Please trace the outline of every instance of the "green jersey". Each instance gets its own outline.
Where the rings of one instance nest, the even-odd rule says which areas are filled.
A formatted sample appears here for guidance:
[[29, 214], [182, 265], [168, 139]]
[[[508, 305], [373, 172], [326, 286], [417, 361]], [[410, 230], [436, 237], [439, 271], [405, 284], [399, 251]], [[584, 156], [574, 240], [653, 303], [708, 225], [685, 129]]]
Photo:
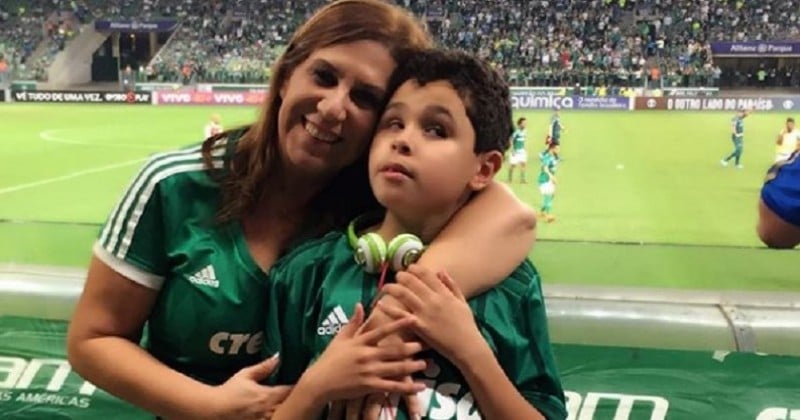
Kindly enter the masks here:
[[[189, 376], [210, 384], [222, 383], [242, 367], [259, 362], [263, 343], [264, 298], [267, 277], [251, 257], [239, 224], [220, 226], [213, 224], [220, 202], [219, 186], [210, 179], [203, 165], [199, 146], [189, 149], [155, 155], [141, 169], [110, 215], [94, 248], [94, 254], [118, 273], [141, 285], [158, 291], [158, 296], [147, 322], [142, 346], [163, 363]], [[222, 168], [226, 145], [220, 144], [212, 151], [214, 168]]]
[[512, 137], [512, 147], [514, 151], [525, 150], [526, 130], [519, 128], [513, 132]]
[[551, 181], [551, 177], [547, 171], [554, 175], [556, 171], [557, 164], [557, 160], [555, 156], [548, 151], [546, 151], [539, 155], [542, 163], [540, 173], [538, 178], [538, 182], [540, 185]]
[[732, 140], [736, 141], [743, 139], [744, 123], [744, 118], [738, 115], [731, 120], [733, 127]]
[[[267, 355], [280, 351], [282, 363], [273, 378], [273, 383], [294, 384], [312, 361], [321, 354], [352, 314], [354, 305], [360, 301], [367, 309], [377, 292], [379, 276], [367, 273], [354, 261], [353, 251], [344, 233], [334, 232], [321, 239], [301, 246], [276, 265], [271, 272], [266, 332], [280, 331], [280, 334], [267, 334], [265, 349]], [[550, 347], [545, 309], [539, 278], [534, 266], [526, 261], [507, 279], [491, 290], [469, 301], [480, 330], [499, 360], [505, 372], [523, 396], [549, 419], [564, 419], [566, 415], [564, 396]], [[429, 352], [423, 356], [431, 362], [428, 369], [414, 377], [428, 386], [419, 394], [425, 418], [434, 419], [481, 418], [468, 385], [454, 365], [437, 353]], [[397, 412], [397, 419], [408, 419], [401, 406]]]

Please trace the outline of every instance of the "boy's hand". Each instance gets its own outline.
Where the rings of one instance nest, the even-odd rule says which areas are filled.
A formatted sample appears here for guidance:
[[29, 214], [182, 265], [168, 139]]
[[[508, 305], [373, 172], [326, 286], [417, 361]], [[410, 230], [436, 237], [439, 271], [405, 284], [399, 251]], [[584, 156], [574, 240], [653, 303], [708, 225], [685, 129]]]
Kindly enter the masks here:
[[423, 389], [424, 385], [391, 378], [401, 378], [425, 368], [425, 362], [411, 360], [412, 356], [422, 349], [420, 343], [405, 343], [399, 346], [381, 347], [377, 345], [380, 340], [409, 324], [410, 320], [400, 319], [365, 333], [359, 334], [364, 321], [364, 310], [359, 303], [350, 321], [335, 337], [317, 361], [310, 366], [300, 381], [309, 390], [313, 390], [327, 401], [334, 401], [358, 398], [374, 392], [392, 392], [413, 394]]
[[471, 308], [467, 304], [466, 299], [450, 276], [443, 272], [435, 273], [419, 265], [412, 265], [407, 271], [398, 273], [396, 277], [397, 283], [386, 285], [382, 291], [398, 300], [409, 310], [385, 305], [381, 300], [378, 304], [382, 311], [397, 319], [411, 318], [410, 328], [424, 341], [436, 351], [458, 366], [470, 357], [468, 352], [482, 348], [479, 344], [485, 342], [475, 322]]
[[[379, 420], [381, 409], [386, 405], [387, 397], [384, 393], [380, 393], [340, 403], [335, 407], [341, 409], [341, 417], [332, 417], [332, 419], [342, 418], [346, 420], [357, 418], [364, 420]], [[419, 343], [419, 339], [409, 328], [403, 328], [386, 336], [378, 342], [378, 347], [396, 347], [411, 343]], [[359, 333], [363, 334], [396, 321], [396, 319], [375, 307]], [[418, 418], [421, 410], [419, 399], [416, 393], [401, 395], [411, 419]], [[378, 298], [387, 306], [402, 308], [402, 303], [390, 296], [386, 295]], [[402, 378], [395, 378], [406, 383], [413, 383], [413, 378], [408, 375]], [[425, 347], [424, 343], [419, 344]]]

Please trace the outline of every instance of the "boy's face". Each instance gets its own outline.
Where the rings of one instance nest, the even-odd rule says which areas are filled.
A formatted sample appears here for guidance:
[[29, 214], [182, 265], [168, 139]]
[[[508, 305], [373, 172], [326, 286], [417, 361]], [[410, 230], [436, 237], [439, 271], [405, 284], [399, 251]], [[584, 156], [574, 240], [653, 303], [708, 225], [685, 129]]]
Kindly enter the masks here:
[[369, 169], [370, 181], [374, 194], [381, 204], [396, 213], [417, 217], [456, 210], [468, 193], [485, 187], [498, 169], [502, 159], [499, 152], [474, 153], [475, 132], [467, 115], [464, 103], [452, 85], [446, 81], [433, 81], [421, 87], [415, 80], [409, 80], [401, 85], [390, 100], [384, 113], [379, 122], [369, 157]]

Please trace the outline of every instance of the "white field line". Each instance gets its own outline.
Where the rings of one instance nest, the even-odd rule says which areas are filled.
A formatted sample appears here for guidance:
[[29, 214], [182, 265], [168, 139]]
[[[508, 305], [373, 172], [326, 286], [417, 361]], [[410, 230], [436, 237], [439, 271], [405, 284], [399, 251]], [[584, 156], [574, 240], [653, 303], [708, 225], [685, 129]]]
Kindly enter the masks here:
[[37, 181], [1, 188], [0, 189], [0, 195], [41, 186], [97, 173], [104, 172], [141, 163], [148, 159], [147, 157], [126, 161], [108, 165], [100, 166], [70, 173], [56, 177], [48, 178]]
[[71, 129], [58, 129], [46, 130], [39, 133], [39, 137], [46, 142], [95, 147], [107, 147], [122, 148], [137, 149], [152, 150], [160, 148], [157, 146], [143, 144], [121, 143], [98, 143], [79, 140], [75, 140], [59, 136], [57, 133], [69, 130]]

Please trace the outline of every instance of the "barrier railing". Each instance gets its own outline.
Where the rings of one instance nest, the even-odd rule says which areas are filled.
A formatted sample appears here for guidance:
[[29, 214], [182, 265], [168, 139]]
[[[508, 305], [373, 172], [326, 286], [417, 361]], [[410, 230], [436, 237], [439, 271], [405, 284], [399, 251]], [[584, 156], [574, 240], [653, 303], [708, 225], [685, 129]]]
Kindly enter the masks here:
[[[613, 419], [739, 419], [768, 420], [796, 418], [800, 411], [796, 392], [800, 387], [800, 358], [752, 353], [757, 350], [800, 352], [800, 317], [796, 316], [800, 298], [784, 295], [697, 292], [670, 295], [668, 291], [545, 287], [554, 353], [565, 390], [570, 419], [588, 420]], [[22, 413], [27, 418], [108, 419], [153, 419], [151, 415], [113, 397], [73, 373], [66, 359], [66, 321], [80, 292], [85, 272], [79, 269], [65, 270], [53, 267], [7, 266], [0, 268], [0, 328], [4, 339], [0, 341], [0, 418], [11, 418]], [[472, 409], [472, 401], [441, 401], [449, 396], [448, 392], [420, 394], [436, 397], [436, 418], [455, 418], [456, 407]], [[649, 347], [711, 347], [703, 351], [692, 351], [642, 348]], [[769, 338], [767, 326], [784, 336], [782, 345]]]

